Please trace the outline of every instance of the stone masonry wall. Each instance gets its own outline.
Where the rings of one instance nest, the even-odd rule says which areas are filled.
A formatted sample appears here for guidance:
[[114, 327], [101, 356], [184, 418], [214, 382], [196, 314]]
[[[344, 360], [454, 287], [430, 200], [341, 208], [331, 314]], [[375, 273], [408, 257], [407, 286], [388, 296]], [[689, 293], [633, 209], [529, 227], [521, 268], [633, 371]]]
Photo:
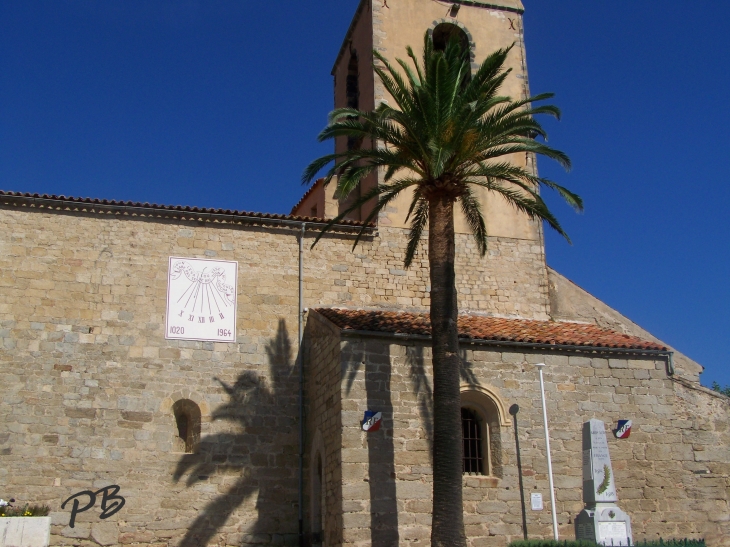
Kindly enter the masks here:
[[[53, 517], [52, 544], [230, 545], [296, 542], [297, 529], [297, 456], [298, 418], [296, 359], [298, 241], [296, 230], [187, 221], [132, 219], [64, 211], [28, 210], [7, 204], [0, 209], [0, 364], [4, 373], [0, 391], [0, 496], [50, 504]], [[428, 279], [423, 255], [408, 272], [403, 270], [404, 239], [402, 230], [384, 229], [352, 252], [352, 236], [327, 236], [311, 251], [314, 234], [308, 232], [305, 244], [304, 305], [308, 306], [339, 305], [423, 310], [428, 306]], [[168, 256], [238, 260], [238, 338], [235, 344], [164, 340]], [[546, 319], [548, 310], [547, 281], [541, 247], [516, 240], [493, 238], [487, 258], [474, 258], [472, 241], [459, 237], [458, 291], [463, 309]], [[68, 528], [69, 510], [60, 511], [60, 504], [73, 493], [118, 484], [127, 506], [108, 520], [99, 520], [100, 505], [79, 515], [75, 529]], [[175, 422], [171, 407], [179, 399], [191, 399], [202, 409], [202, 439], [196, 455], [174, 453]]]
[[[309, 318], [305, 335], [306, 419], [307, 442], [305, 448], [305, 479], [306, 515], [312, 516], [312, 482], [316, 463], [312, 461], [318, 451], [322, 454], [324, 469], [322, 491], [324, 506], [322, 517], [325, 545], [340, 545], [342, 541], [342, 494], [340, 486], [342, 482], [341, 452], [342, 436], [342, 401], [340, 397], [340, 381], [341, 375], [339, 338], [337, 328], [317, 314], [312, 314]], [[305, 530], [309, 535], [312, 531], [311, 519], [306, 519]]]
[[[619, 496], [619, 506], [631, 515], [635, 540], [680, 537], [706, 537], [709, 546], [730, 545], [730, 452], [730, 400], [698, 386], [667, 377], [665, 360], [609, 355], [546, 354], [473, 345], [463, 349], [464, 378], [490, 389], [501, 400], [503, 409], [519, 403], [518, 422], [530, 538], [552, 537], [547, 470], [538, 377], [535, 363], [546, 362], [545, 379], [560, 533], [560, 538], [575, 538], [573, 520], [582, 509], [581, 423], [595, 417], [612, 427], [618, 419], [633, 419], [631, 438], [620, 441], [607, 432]], [[370, 530], [372, 513], [379, 506], [377, 520], [392, 527], [391, 534], [397, 533], [401, 545], [429, 545], [432, 476], [429, 429], [431, 402], [430, 348], [423, 342], [396, 341], [392, 338], [346, 338], [342, 339], [343, 492], [345, 545], [390, 545], [376, 541], [376, 536], [392, 539], [385, 531]], [[501, 477], [464, 476], [465, 523], [470, 546], [503, 546], [523, 535], [513, 426], [500, 429]], [[377, 433], [362, 433], [358, 424], [365, 409], [384, 412], [385, 427]], [[530, 511], [530, 493], [542, 492], [546, 510]], [[501, 417], [511, 424], [511, 416]]]

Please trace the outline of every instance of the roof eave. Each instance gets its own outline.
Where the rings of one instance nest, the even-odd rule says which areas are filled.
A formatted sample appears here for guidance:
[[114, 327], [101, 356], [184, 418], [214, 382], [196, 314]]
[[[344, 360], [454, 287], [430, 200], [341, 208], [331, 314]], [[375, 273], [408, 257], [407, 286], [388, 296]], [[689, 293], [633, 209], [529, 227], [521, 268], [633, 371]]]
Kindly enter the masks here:
[[[583, 353], [609, 353], [639, 355], [647, 355], [668, 356], [674, 352], [668, 349], [632, 348], [626, 348], [603, 346], [537, 343], [489, 339], [478, 339], [459, 336], [459, 344], [478, 345], [496, 347], [515, 347], [538, 350], [578, 352]], [[425, 341], [431, 341], [431, 336], [427, 335], [404, 333], [384, 332], [348, 329], [340, 329], [341, 335], [345, 337], [375, 337], [402, 340]]]
[[[8, 208], [24, 207], [31, 211], [61, 213], [65, 212], [107, 216], [113, 214], [116, 218], [131, 219], [170, 219], [182, 221], [198, 221], [227, 226], [245, 224], [278, 227], [299, 228], [303, 227], [319, 232], [329, 224], [319, 218], [259, 213], [250, 213], [217, 209], [195, 208], [176, 206], [160, 206], [128, 202], [105, 202], [99, 200], [68, 198], [61, 196], [34, 195], [0, 191], [0, 208]], [[353, 233], [363, 230], [368, 237], [378, 234], [375, 225], [365, 226], [361, 222], [351, 221], [346, 223], [339, 223], [331, 226], [330, 231]]]

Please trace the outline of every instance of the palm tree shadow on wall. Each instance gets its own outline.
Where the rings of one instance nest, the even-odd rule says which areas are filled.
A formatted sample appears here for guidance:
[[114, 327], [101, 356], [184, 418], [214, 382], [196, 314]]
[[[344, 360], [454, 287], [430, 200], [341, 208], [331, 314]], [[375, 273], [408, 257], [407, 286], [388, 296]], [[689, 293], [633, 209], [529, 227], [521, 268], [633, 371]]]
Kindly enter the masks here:
[[[429, 448], [429, 456], [433, 462], [433, 393], [432, 380], [426, 372], [424, 352], [425, 346], [421, 345], [406, 346], [406, 362], [409, 368], [410, 379], [413, 391], [417, 398], [421, 421]], [[467, 350], [459, 349], [461, 364], [460, 375], [463, 382], [472, 385], [478, 385], [478, 381], [474, 373], [472, 363], [467, 360]]]
[[368, 477], [370, 512], [370, 527], [371, 545], [381, 547], [397, 547], [399, 543], [398, 516], [398, 503], [396, 489], [394, 435], [394, 421], [391, 389], [392, 367], [388, 345], [375, 342], [346, 343], [340, 352], [346, 367], [346, 394], [350, 395], [355, 381], [362, 366], [364, 376], [367, 409], [383, 413], [381, 430], [366, 434], [368, 458]]
[[[350, 395], [360, 372], [364, 372], [364, 382], [368, 410], [383, 412], [383, 426], [380, 431], [367, 435], [368, 459], [371, 518], [371, 545], [381, 547], [397, 546], [399, 542], [397, 486], [395, 468], [394, 421], [391, 388], [393, 369], [388, 345], [368, 342], [346, 343], [342, 350], [343, 361], [346, 367], [346, 394]], [[417, 399], [418, 412], [429, 448], [429, 456], [432, 461], [433, 441], [433, 396], [432, 379], [426, 369], [424, 345], [406, 346], [405, 361], [410, 379], [411, 387]], [[471, 363], [466, 360], [466, 351], [460, 351], [462, 380], [468, 383], [477, 383]]]
[[429, 448], [429, 456], [431, 463], [433, 460], [433, 388], [425, 369], [424, 356], [424, 345], [406, 346], [406, 362], [408, 366], [412, 388], [417, 398], [419, 412], [421, 417], [421, 421]]
[[[269, 379], [253, 371], [244, 371], [232, 386], [217, 378], [230, 400], [212, 413], [213, 420], [224, 420], [237, 425], [240, 432], [211, 434], [202, 439], [194, 454], [187, 454], [179, 460], [173, 475], [174, 481], [178, 482], [187, 474], [185, 481], [188, 487], [207, 479], [212, 475], [239, 475], [227, 489], [208, 503], [189, 527], [178, 547], [205, 547], [225, 526], [230, 516], [250, 498], [257, 496], [256, 507], [258, 518], [243, 536], [272, 535], [280, 536], [268, 538], [274, 543], [290, 544], [297, 537], [297, 433], [298, 419], [292, 409], [296, 409], [297, 383], [291, 345], [284, 320], [280, 319], [276, 335], [266, 346], [270, 370]], [[282, 508], [292, 508], [290, 517], [283, 514]], [[243, 538], [244, 543], [263, 538]]]

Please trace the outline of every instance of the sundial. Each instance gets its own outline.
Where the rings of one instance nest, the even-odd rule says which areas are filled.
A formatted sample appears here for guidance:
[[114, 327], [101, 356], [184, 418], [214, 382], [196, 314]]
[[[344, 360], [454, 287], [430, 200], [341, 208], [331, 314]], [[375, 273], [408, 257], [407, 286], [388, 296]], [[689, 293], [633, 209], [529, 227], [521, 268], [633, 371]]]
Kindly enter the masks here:
[[169, 257], [168, 286], [165, 338], [206, 341], [236, 342], [236, 308], [237, 262], [179, 257]]

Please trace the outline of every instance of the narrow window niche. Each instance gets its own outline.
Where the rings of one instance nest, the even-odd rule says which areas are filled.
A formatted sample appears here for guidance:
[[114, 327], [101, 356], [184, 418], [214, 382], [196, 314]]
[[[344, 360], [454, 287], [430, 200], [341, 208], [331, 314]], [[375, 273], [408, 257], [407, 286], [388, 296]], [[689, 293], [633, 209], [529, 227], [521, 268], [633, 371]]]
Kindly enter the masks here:
[[[359, 80], [359, 66], [358, 55], [355, 50], [351, 50], [350, 55], [350, 60], [348, 64], [348, 71], [346, 81], [346, 104], [348, 108], [359, 109], [359, 99], [360, 95]], [[347, 139], [347, 146], [348, 150], [359, 149], [362, 143], [362, 138], [349, 136]]]
[[315, 469], [313, 474], [312, 495], [312, 547], [318, 547], [323, 545], [323, 531], [324, 529], [323, 522], [323, 464], [321, 454], [318, 452], [316, 456]]
[[173, 439], [173, 452], [186, 453], [193, 453], [199, 443], [201, 432], [201, 412], [199, 406], [191, 400], [187, 399], [181, 399], [174, 403], [172, 408], [175, 420], [175, 435]]
[[328, 544], [325, 538], [325, 532], [327, 528], [326, 517], [326, 462], [323, 438], [319, 430], [315, 430], [312, 442], [308, 466], [310, 475], [309, 486], [309, 518], [310, 522], [308, 544], [312, 547], [322, 547]]

